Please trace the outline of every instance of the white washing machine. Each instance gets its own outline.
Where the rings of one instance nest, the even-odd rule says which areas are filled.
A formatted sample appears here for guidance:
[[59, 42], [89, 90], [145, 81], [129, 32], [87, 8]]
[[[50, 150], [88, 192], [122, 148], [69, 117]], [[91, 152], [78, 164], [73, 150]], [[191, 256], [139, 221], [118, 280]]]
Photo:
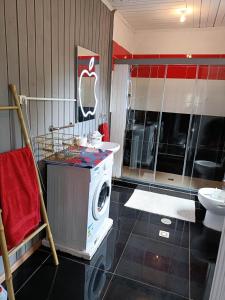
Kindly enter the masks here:
[[73, 165], [61, 164], [60, 162], [47, 165], [47, 210], [56, 248], [67, 253], [90, 260], [94, 254], [109, 230], [112, 226], [113, 220], [108, 218], [109, 212], [111, 189], [111, 183], [113, 159], [113, 154], [111, 153], [106, 157], [93, 168], [86, 168]]

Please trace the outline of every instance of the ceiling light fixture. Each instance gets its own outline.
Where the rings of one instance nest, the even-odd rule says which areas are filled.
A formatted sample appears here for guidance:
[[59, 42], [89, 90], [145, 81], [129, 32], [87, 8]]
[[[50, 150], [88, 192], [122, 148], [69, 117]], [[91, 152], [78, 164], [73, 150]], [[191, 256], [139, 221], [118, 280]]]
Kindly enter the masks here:
[[184, 14], [182, 14], [180, 18], [180, 22], [182, 23], [186, 21], [186, 15]]
[[186, 21], [186, 16], [191, 13], [192, 13], [192, 9], [191, 8], [187, 8], [187, 7], [185, 8], [179, 9], [178, 8], [177, 13], [181, 15], [180, 18], [180, 22], [183, 23]]

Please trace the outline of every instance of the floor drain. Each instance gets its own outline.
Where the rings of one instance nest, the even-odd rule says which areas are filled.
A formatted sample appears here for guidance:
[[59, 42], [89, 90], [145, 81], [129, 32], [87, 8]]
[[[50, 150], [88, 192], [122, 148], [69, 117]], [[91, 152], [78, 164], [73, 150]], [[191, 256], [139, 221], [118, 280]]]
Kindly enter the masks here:
[[162, 217], [161, 222], [166, 225], [171, 225], [172, 223], [173, 222], [169, 219], [167, 218], [163, 218]]
[[160, 230], [159, 233], [159, 235], [160, 237], [169, 238], [170, 233], [165, 231]]

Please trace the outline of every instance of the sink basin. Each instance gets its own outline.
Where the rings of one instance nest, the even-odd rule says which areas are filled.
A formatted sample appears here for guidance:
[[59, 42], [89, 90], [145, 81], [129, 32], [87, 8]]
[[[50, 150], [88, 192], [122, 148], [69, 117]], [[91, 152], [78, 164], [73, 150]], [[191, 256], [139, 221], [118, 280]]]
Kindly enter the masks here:
[[102, 142], [101, 144], [95, 147], [96, 148], [104, 150], [108, 150], [113, 152], [114, 153], [118, 152], [120, 148], [120, 145], [118, 143], [108, 142]]

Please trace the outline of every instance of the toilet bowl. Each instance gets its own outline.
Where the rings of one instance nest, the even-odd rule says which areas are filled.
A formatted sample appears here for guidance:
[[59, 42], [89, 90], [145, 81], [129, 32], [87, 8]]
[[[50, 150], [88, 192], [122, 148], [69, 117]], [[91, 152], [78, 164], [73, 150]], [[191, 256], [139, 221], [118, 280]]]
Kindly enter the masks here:
[[223, 179], [224, 171], [223, 165], [222, 163], [220, 164], [212, 161], [202, 160], [196, 160], [194, 163], [195, 169], [198, 175], [203, 178], [210, 179], [221, 180]]
[[206, 227], [219, 231], [222, 231], [225, 215], [225, 191], [220, 189], [212, 188], [201, 188], [198, 192], [198, 198], [200, 202], [206, 209], [206, 214], [203, 223]]

